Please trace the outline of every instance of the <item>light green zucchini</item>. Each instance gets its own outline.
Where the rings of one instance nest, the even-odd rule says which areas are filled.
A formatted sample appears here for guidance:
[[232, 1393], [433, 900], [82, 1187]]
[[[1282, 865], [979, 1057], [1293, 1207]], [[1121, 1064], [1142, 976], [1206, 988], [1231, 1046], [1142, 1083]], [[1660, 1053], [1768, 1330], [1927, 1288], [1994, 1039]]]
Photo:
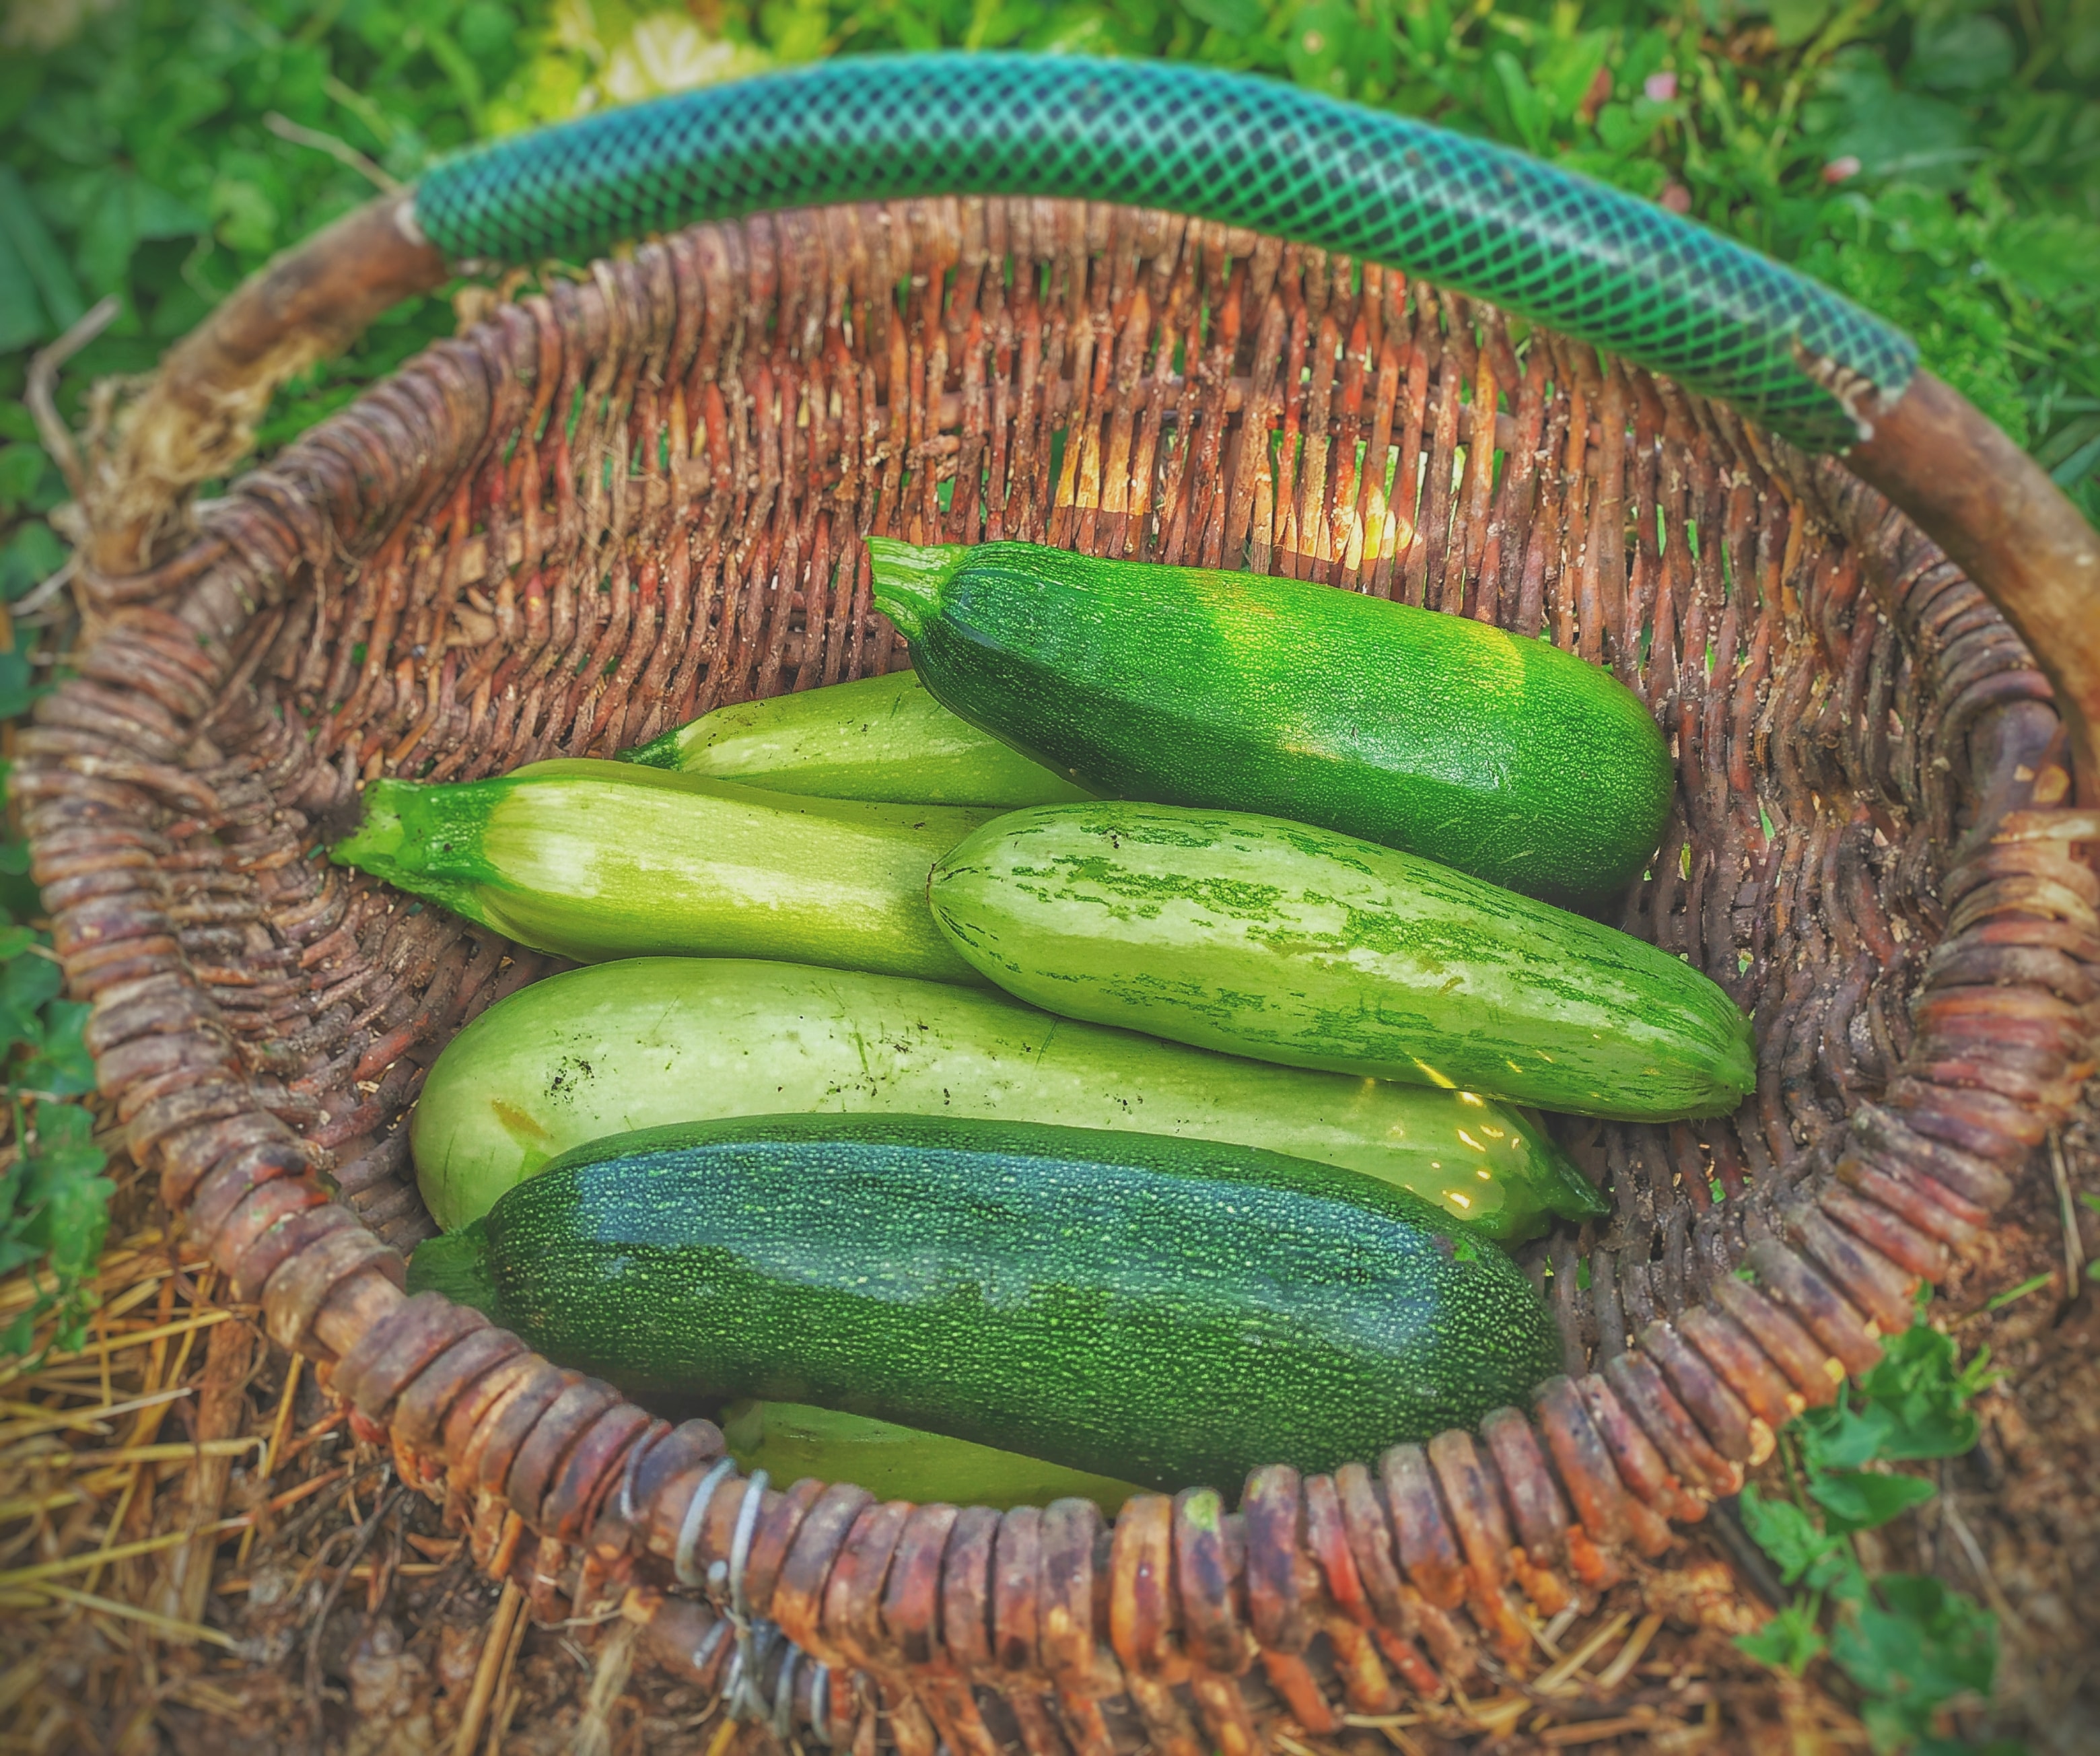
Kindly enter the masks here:
[[930, 892], [935, 917], [962, 955], [1017, 997], [1068, 1016], [1281, 1064], [1479, 1091], [1551, 1110], [1654, 1122], [1727, 1112], [1755, 1086], [1749, 1022], [1723, 991], [1682, 961], [1625, 933], [1409, 854], [1298, 823], [1240, 814], [1103, 802], [1012, 813], [977, 832], [935, 867]]
[[1133, 1484], [869, 1417], [806, 1405], [744, 1399], [732, 1404], [717, 1418], [730, 1454], [746, 1474], [764, 1468], [777, 1486], [807, 1478], [858, 1485], [880, 1500], [903, 1498], [1001, 1509], [1070, 1498], [1092, 1499], [1109, 1518], [1140, 1488]]
[[621, 755], [624, 761], [792, 794], [902, 803], [929, 802], [1011, 808], [1086, 799], [1088, 792], [955, 716], [938, 703], [910, 669], [760, 700], [726, 705]]
[[432, 785], [381, 779], [366, 788], [360, 827], [332, 849], [334, 860], [357, 867], [536, 949], [589, 961], [654, 953], [792, 958], [801, 962], [968, 982], [978, 979], [934, 930], [924, 898], [932, 862], [993, 814], [966, 808], [788, 797], [700, 777], [603, 761], [558, 760], [474, 783]]
[[643, 959], [564, 973], [522, 988], [469, 1024], [436, 1060], [412, 1116], [412, 1149], [426, 1205], [448, 1230], [466, 1224], [557, 1155], [612, 1133], [707, 1118], [793, 1111], [922, 1113], [1046, 1123], [1233, 1141], [1344, 1167], [1406, 1189], [1503, 1242], [1536, 1235], [1553, 1212], [1577, 1217], [1604, 1211], [1601, 1200], [1537, 1127], [1516, 1111], [1472, 1096], [1233, 1060], [1123, 1031], [1070, 1023], [983, 989], [742, 960]]

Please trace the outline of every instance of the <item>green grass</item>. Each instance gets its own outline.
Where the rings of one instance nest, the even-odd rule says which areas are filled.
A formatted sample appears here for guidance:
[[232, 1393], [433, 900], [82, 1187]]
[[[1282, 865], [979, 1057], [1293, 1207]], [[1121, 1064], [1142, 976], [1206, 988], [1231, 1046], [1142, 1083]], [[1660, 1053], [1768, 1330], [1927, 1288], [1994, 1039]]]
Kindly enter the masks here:
[[[1052, 7], [1008, 0], [770, 0], [756, 7], [696, 0], [690, 12], [715, 25], [717, 71], [876, 49], [1008, 46], [1177, 56], [1255, 70], [1502, 139], [1673, 205], [1806, 268], [1912, 331], [1931, 365], [1978, 401], [2100, 519], [2100, 351], [2084, 344], [2100, 293], [2100, 0], [2032, 0], [1980, 9], [1955, 0], [1781, 0], [1776, 5], [1418, 0], [1074, 0]], [[46, 55], [0, 55], [0, 399], [19, 395], [27, 352], [106, 292], [125, 297], [120, 321], [78, 360], [69, 382], [144, 368], [247, 271], [371, 192], [368, 179], [326, 152], [273, 132], [272, 116], [340, 143], [402, 180], [465, 139], [570, 112], [584, 86], [625, 95], [668, 20], [700, 33], [674, 6], [640, 9], [614, 1], [411, 0], [123, 0], [106, 14], [84, 0], [45, 0], [41, 14], [86, 13], [77, 34]], [[348, 355], [288, 390], [263, 437], [279, 443], [451, 325], [448, 303], [434, 298], [392, 315]], [[52, 565], [55, 543], [36, 515], [57, 492], [18, 408], [0, 426], [0, 514], [17, 522], [0, 556], [0, 589], [20, 591]], [[637, 11], [659, 20], [636, 53]]]
[[[0, 47], [0, 602], [15, 603], [64, 562], [53, 518], [65, 491], [19, 402], [29, 354], [105, 293], [121, 298], [121, 316], [68, 368], [63, 406], [77, 420], [83, 387], [101, 376], [143, 372], [247, 272], [372, 192], [359, 161], [401, 181], [461, 143], [571, 113], [588, 90], [605, 101], [644, 93], [667, 61], [696, 55], [718, 76], [841, 52], [955, 46], [1169, 55], [1256, 71], [1508, 141], [1672, 206], [1805, 268], [1912, 332], [1927, 362], [1996, 418], [2100, 523], [2100, 0], [1780, 0], [1657, 4], [1641, 0], [1065, 0], [693, 1], [689, 8], [572, 0], [13, 0], [7, 29], [46, 33]], [[1988, 1689], [1996, 1635], [1977, 1607], [1929, 1578], [1864, 1576], [1849, 1538], [1930, 1491], [1882, 1460], [1948, 1454], [1973, 1439], [1951, 1348], [1914, 1330], [1852, 1402], [1790, 1438], [1805, 1486], [1801, 1502], [1745, 1500], [1750, 1525], [1807, 1594], [1756, 1641], [1760, 1657], [1797, 1666], [1826, 1651], [1858, 1689], [1880, 1745], [1930, 1749], [1946, 1701]], [[76, 1096], [90, 1085], [78, 1007], [61, 999], [19, 833], [0, 838], [0, 1064], [16, 1145], [0, 1163], [0, 1273], [34, 1264], [62, 1340], [77, 1335], [109, 1189]], [[351, 351], [285, 387], [261, 437], [280, 444], [454, 325], [448, 301], [434, 296], [384, 317]], [[58, 667], [0, 628], [0, 717], [19, 714]], [[0, 1352], [30, 1344], [29, 1317], [0, 1339]]]

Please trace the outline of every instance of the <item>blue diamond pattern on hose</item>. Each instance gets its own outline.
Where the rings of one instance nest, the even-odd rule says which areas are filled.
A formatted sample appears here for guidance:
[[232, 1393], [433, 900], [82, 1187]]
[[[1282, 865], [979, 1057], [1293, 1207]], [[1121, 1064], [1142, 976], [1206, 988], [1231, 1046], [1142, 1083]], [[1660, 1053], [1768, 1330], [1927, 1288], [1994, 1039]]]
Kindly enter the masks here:
[[625, 237], [770, 209], [938, 194], [1030, 195], [1111, 201], [1178, 210], [1379, 262], [1486, 299], [1725, 399], [1773, 430], [1817, 452], [1846, 449], [1860, 434], [1838, 390], [1899, 396], [1916, 368], [1916, 346], [1901, 333], [1830, 291], [1738, 245], [1645, 202], [1489, 143], [1251, 77], [1180, 65], [1061, 56], [961, 54], [849, 58], [612, 111], [484, 148], [437, 167], [417, 191], [417, 216], [432, 241], [453, 258], [581, 258]]

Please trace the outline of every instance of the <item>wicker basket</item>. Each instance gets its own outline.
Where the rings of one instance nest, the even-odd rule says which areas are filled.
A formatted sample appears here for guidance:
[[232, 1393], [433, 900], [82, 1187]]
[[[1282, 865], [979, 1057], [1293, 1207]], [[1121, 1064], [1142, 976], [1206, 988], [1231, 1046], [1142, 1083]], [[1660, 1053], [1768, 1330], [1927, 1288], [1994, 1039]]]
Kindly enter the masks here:
[[[133, 1150], [278, 1341], [318, 1361], [409, 1481], [447, 1497], [488, 1569], [525, 1585], [542, 1620], [626, 1595], [661, 1660], [783, 1732], [911, 1756], [1256, 1749], [1274, 1724], [1316, 1735], [1473, 1679], [1536, 1671], [1531, 1621], [1593, 1596], [1738, 1486], [1791, 1414], [1827, 1401], [1981, 1231], [2092, 1068], [2100, 886], [2076, 845], [2100, 839], [2100, 813], [2071, 802], [2078, 707], [2100, 700], [2077, 602], [2099, 571], [2093, 536], [2012, 447], [1927, 377], [1846, 466], [1809, 459], [1674, 386], [1400, 275], [1167, 214], [1048, 201], [951, 199], [785, 214], [682, 232], [489, 312], [206, 505], [183, 496], [233, 452], [273, 383], [444, 268], [381, 203], [278, 266], [171, 357], [97, 487], [86, 587], [102, 615], [74, 680], [42, 704], [16, 777], [64, 965]], [[747, 1484], [707, 1422], [670, 1427], [435, 1295], [404, 1298], [399, 1254], [430, 1232], [408, 1167], [404, 1121], [434, 1057], [478, 1013], [553, 965], [317, 857], [370, 777], [474, 778], [549, 755], [607, 754], [721, 704], [898, 668], [904, 646], [871, 607], [861, 534], [873, 527], [919, 542], [1009, 536], [1141, 559], [1248, 565], [1546, 633], [1640, 691], [1674, 740], [1681, 787], [1653, 876], [1624, 899], [1623, 924], [1702, 967], [1756, 1015], [1758, 1092], [1722, 1123], [1568, 1127], [1563, 1138], [1614, 1202], [1611, 1219], [1542, 1242], [1567, 1370], [1520, 1410], [1323, 1476], [1263, 1469], [1220, 1527], [1143, 1494], [1108, 1526], [1086, 1502], [1005, 1512], [876, 1502], [851, 1485]], [[2014, 610], [2058, 668], [2053, 691], [1990, 593]], [[1392, 459], [1423, 488], [1419, 505], [1383, 504]], [[1862, 474], [1877, 479], [1965, 561], [1988, 593]], [[1308, 439], [1278, 470], [1264, 435]], [[938, 488], [986, 474], [985, 500]]]

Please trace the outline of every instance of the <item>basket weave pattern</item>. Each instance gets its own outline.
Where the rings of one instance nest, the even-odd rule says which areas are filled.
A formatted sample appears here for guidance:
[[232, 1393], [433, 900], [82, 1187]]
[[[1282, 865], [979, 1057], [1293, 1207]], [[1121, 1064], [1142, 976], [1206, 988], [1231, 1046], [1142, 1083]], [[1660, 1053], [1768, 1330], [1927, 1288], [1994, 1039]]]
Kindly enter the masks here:
[[[1593, 1595], [1740, 1482], [1791, 1413], [1829, 1400], [1983, 1225], [2090, 1070], [2100, 966], [2100, 884], [2072, 845], [2100, 830], [2071, 810], [2061, 726], [2027, 653], [1979, 590], [1876, 493], [1659, 380], [1392, 273], [1169, 215], [1076, 203], [962, 200], [826, 210], [691, 230], [494, 311], [199, 510], [196, 537], [156, 572], [99, 585], [115, 616], [20, 743], [37, 875], [130, 1147], [278, 1340], [333, 1366], [333, 1387], [391, 1440], [405, 1478], [448, 1495], [487, 1566], [527, 1580], [543, 1618], [620, 1583], [699, 1585], [796, 1643], [742, 1649], [752, 1698], [837, 1741], [950, 1752], [1252, 1749], [1273, 1713], [1315, 1733], [1528, 1657], [1527, 1621]], [[607, 755], [721, 704], [895, 668], [904, 646], [870, 606], [863, 532], [927, 541], [1016, 537], [1110, 555], [1289, 573], [1539, 633], [1615, 671], [1675, 740], [1680, 788], [1652, 876], [1625, 898], [1622, 924], [1703, 968], [1756, 1016], [1759, 1089], [1732, 1119], [1666, 1127], [1576, 1124], [1564, 1137], [1615, 1202], [1609, 1220], [1534, 1246], [1567, 1353], [1533, 1406], [1321, 1476], [1258, 1471], [1236, 1516], [1210, 1525], [1180, 1497], [1140, 1496], [1109, 1529], [1084, 1502], [1006, 1513], [876, 1503], [846, 1485], [751, 1491], [704, 1421], [673, 1429], [433, 1295], [403, 1299], [398, 1254], [432, 1230], [412, 1185], [404, 1119], [437, 1052], [478, 1012], [556, 964], [318, 859], [371, 776], [465, 779], [551, 755]], [[660, 1656], [712, 1685], [739, 1644], [706, 1602], [665, 1597], [654, 1623]]]

